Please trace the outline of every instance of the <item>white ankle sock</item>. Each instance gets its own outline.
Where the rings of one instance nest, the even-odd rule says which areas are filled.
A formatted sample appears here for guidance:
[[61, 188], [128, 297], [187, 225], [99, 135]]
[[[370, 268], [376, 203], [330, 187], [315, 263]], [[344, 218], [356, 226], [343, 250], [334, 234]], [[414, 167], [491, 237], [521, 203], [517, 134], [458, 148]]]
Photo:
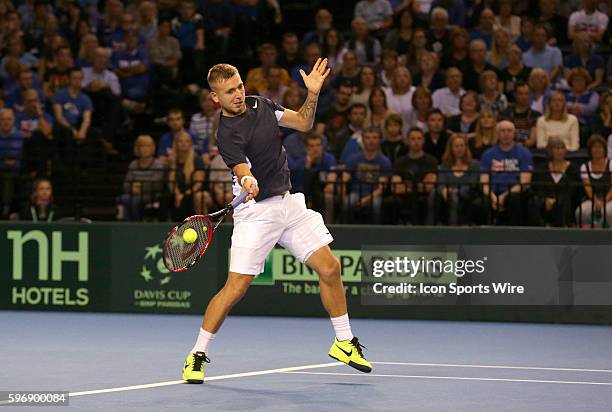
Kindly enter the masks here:
[[338, 317], [330, 318], [335, 331], [336, 337], [339, 341], [350, 340], [354, 337], [352, 333], [349, 319], [348, 314], [346, 314]]
[[191, 351], [191, 353], [202, 352], [208, 353], [208, 347], [211, 341], [215, 338], [216, 334], [211, 333], [201, 328], [200, 329], [199, 334], [195, 345]]

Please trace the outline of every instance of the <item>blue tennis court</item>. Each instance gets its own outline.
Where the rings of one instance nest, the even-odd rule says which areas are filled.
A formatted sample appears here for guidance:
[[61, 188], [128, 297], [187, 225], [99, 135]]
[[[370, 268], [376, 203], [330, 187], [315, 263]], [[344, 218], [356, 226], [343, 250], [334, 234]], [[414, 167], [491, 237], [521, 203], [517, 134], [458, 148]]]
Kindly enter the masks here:
[[211, 347], [204, 385], [187, 385], [180, 381], [182, 363], [191, 346], [201, 318], [189, 315], [143, 315], [4, 311], [0, 316], [0, 326], [3, 331], [0, 347], [0, 390], [70, 391], [70, 410], [99, 411], [189, 410], [193, 408], [218, 411], [256, 410], [277, 411], [399, 410], [456, 411], [492, 410], [501, 411], [609, 411], [612, 400], [612, 328], [606, 326], [353, 319], [353, 329], [367, 347], [365, 355], [375, 365], [372, 374], [362, 374], [326, 356], [334, 335], [329, 320], [320, 318], [230, 317]]

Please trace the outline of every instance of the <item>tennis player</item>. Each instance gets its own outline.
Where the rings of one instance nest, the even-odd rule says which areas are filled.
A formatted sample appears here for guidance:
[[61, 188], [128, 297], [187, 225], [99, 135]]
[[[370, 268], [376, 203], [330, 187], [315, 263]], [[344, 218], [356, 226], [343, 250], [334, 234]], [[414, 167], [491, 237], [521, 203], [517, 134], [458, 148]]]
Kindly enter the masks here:
[[266, 257], [277, 243], [286, 248], [291, 254], [317, 272], [322, 302], [330, 317], [336, 336], [328, 355], [365, 373], [372, 371], [371, 365], [364, 357], [357, 337], [352, 334], [339, 262], [328, 246], [333, 240], [319, 213], [306, 208], [305, 199], [302, 193], [290, 194], [291, 184], [286, 154], [279, 136], [279, 125], [307, 132], [312, 128], [320, 89], [330, 70], [327, 66], [327, 59], [318, 59], [309, 75], [299, 70], [308, 91], [307, 99], [299, 111], [291, 111], [261, 96], [246, 96], [243, 82], [236, 68], [228, 64], [218, 64], [209, 69], [208, 80], [213, 101], [221, 106], [222, 110], [218, 132], [218, 148], [223, 159], [233, 174], [233, 192], [235, 196], [246, 190], [249, 194], [244, 203], [235, 209], [229, 272], [226, 284], [208, 304], [197, 340], [184, 365], [183, 379], [191, 383], [204, 383], [204, 363], [208, 363], [208, 347], [231, 309], [245, 294], [254, 277], [262, 273]]

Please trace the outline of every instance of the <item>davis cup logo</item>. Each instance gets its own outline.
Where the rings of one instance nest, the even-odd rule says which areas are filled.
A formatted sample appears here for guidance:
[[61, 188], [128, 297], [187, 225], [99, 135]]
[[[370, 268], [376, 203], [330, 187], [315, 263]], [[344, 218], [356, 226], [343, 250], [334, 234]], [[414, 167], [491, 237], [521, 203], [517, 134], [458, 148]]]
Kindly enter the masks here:
[[158, 283], [162, 286], [169, 284], [172, 279], [172, 273], [166, 269], [163, 260], [163, 250], [159, 243], [149, 247], [145, 247], [145, 251], [142, 268], [140, 274], [141, 277], [148, 283]]

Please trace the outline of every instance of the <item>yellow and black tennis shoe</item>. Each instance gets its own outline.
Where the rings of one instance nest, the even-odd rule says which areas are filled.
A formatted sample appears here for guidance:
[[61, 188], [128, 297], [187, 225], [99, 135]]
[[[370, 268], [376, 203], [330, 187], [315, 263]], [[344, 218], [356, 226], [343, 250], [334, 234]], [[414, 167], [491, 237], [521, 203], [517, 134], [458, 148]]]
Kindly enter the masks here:
[[210, 360], [206, 356], [204, 352], [198, 352], [194, 353], [191, 353], [187, 356], [184, 367], [183, 372], [183, 379], [189, 383], [200, 384], [204, 383], [204, 363], [210, 363]]
[[371, 364], [367, 361], [363, 355], [361, 348], [366, 348], [360, 344], [357, 337], [355, 337], [351, 340], [338, 341], [336, 337], [328, 355], [333, 358], [350, 366], [362, 372], [367, 373], [371, 372], [372, 368]]

